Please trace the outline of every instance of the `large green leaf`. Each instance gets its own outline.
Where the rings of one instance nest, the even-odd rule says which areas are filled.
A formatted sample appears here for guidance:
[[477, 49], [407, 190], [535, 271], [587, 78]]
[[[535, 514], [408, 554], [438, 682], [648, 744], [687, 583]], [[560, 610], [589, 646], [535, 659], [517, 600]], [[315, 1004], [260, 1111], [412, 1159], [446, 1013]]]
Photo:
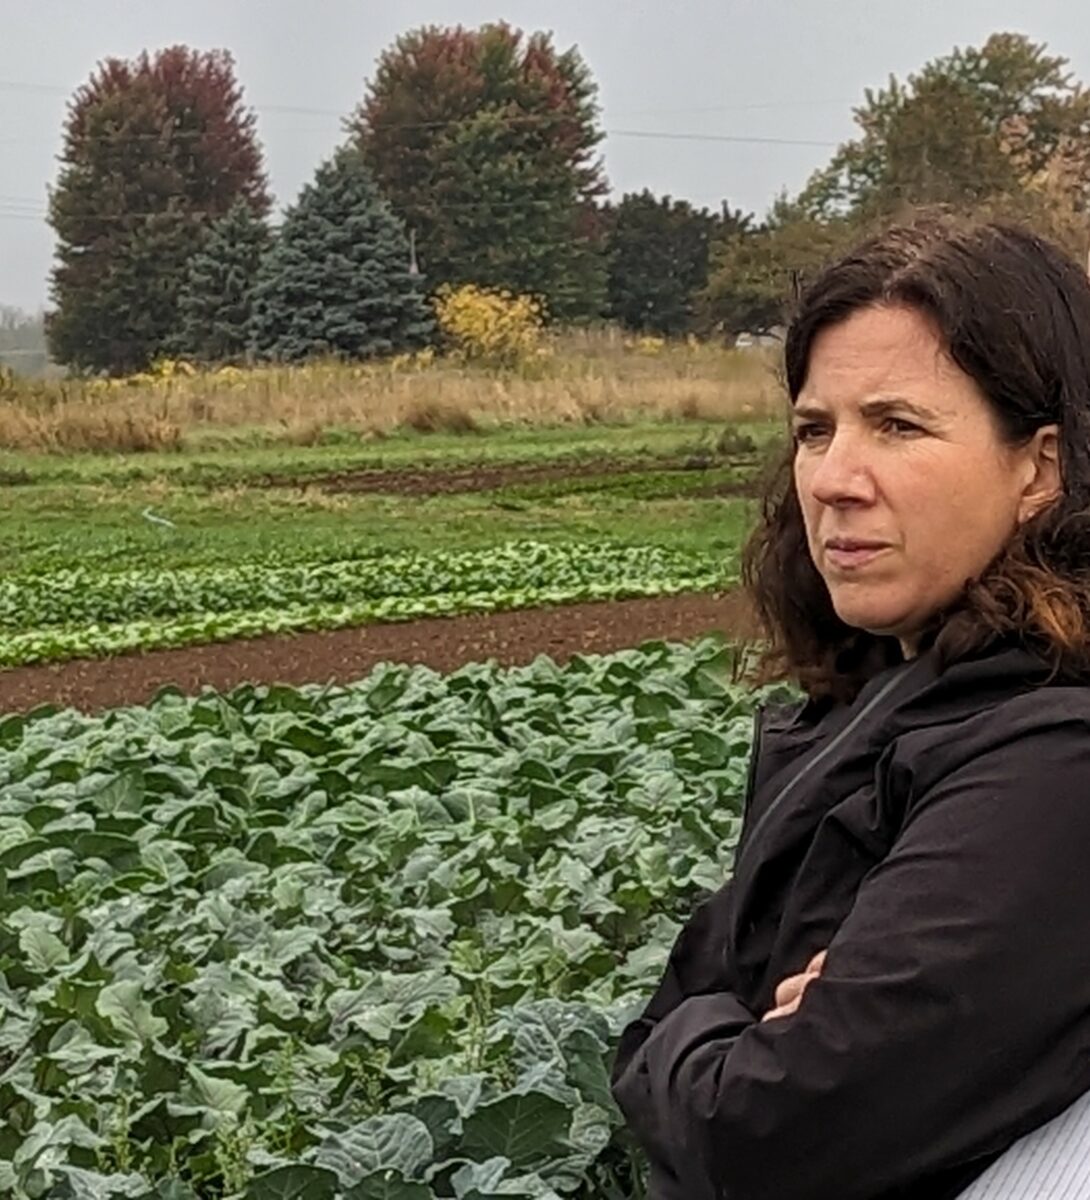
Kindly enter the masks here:
[[16, 1169], [26, 1165], [36, 1163], [44, 1152], [57, 1147], [95, 1150], [106, 1144], [103, 1138], [90, 1129], [80, 1117], [74, 1114], [69, 1114], [53, 1122], [40, 1120], [30, 1129], [13, 1157], [13, 1163]]
[[315, 1162], [335, 1171], [344, 1188], [357, 1186], [364, 1178], [393, 1171], [410, 1180], [420, 1176], [431, 1160], [433, 1152], [432, 1139], [425, 1125], [407, 1113], [366, 1119], [342, 1131], [328, 1134], [315, 1153]]
[[143, 998], [141, 983], [137, 980], [124, 979], [105, 986], [98, 996], [97, 1009], [126, 1040], [144, 1044], [150, 1042], [166, 1033], [168, 1026], [167, 1021], [154, 1015], [150, 1003]]
[[501, 1155], [479, 1163], [467, 1164], [454, 1173], [451, 1178], [457, 1200], [492, 1200], [497, 1197], [522, 1197], [528, 1200], [560, 1200], [558, 1194], [535, 1173], [517, 1175], [512, 1173], [512, 1166], [509, 1160]]
[[107, 1200], [112, 1197], [145, 1197], [148, 1193], [148, 1181], [136, 1173], [118, 1173], [106, 1175], [72, 1166], [63, 1166], [56, 1169], [59, 1180], [49, 1192], [49, 1200]]
[[407, 1181], [395, 1172], [389, 1171], [364, 1177], [356, 1184], [342, 1193], [342, 1200], [435, 1200], [435, 1192], [424, 1183]]
[[51, 975], [55, 969], [69, 962], [69, 951], [61, 939], [43, 927], [36, 925], [22, 929], [19, 939], [19, 946], [30, 969], [39, 975]]
[[249, 1093], [247, 1088], [230, 1080], [213, 1076], [203, 1071], [191, 1062], [187, 1071], [190, 1081], [188, 1097], [195, 1106], [205, 1109], [217, 1117], [235, 1117], [242, 1113], [246, 1106], [249, 1098]]
[[116, 1060], [118, 1053], [116, 1049], [99, 1045], [94, 1040], [88, 1030], [74, 1021], [70, 1021], [60, 1028], [51, 1040], [46, 1053], [47, 1058], [63, 1067], [65, 1071], [74, 1076], [82, 1075], [98, 1066], [102, 1062]]
[[568, 1149], [567, 1137], [571, 1116], [569, 1109], [555, 1099], [541, 1092], [531, 1091], [523, 1094], [511, 1093], [489, 1103], [480, 1105], [463, 1123], [462, 1151], [471, 1158], [483, 1159], [497, 1156], [507, 1158], [515, 1166], [534, 1166]]
[[274, 1169], [255, 1176], [246, 1187], [246, 1200], [334, 1200], [338, 1193], [338, 1176], [331, 1170], [316, 1166], [299, 1164]]

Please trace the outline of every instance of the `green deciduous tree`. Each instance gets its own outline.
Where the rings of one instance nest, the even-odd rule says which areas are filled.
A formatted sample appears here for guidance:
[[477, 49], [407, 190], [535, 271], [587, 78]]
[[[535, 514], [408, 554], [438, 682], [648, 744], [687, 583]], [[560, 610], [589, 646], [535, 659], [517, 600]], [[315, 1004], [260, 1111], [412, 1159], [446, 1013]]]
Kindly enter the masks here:
[[717, 332], [729, 338], [742, 333], [765, 334], [785, 323], [794, 293], [831, 257], [846, 246], [858, 234], [856, 223], [841, 219], [819, 220], [801, 211], [782, 196], [759, 229], [728, 229], [712, 246], [708, 284], [697, 300], [699, 323], [705, 332]]
[[1021, 34], [996, 33], [979, 48], [958, 49], [925, 65], [903, 83], [892, 77], [886, 89], [865, 92], [865, 102], [854, 111], [860, 135], [840, 147], [826, 167], [816, 172], [793, 202], [781, 197], [763, 226], [750, 236], [721, 238], [713, 249], [708, 283], [699, 305], [705, 323], [728, 333], [764, 331], [781, 323], [789, 309], [793, 291], [825, 261], [865, 234], [927, 206], [980, 217], [1018, 219], [1059, 240], [1080, 257], [1086, 253], [1086, 215], [1090, 202], [1090, 95], [1066, 72], [1067, 62]]
[[254, 289], [262, 259], [269, 246], [270, 236], [267, 225], [246, 200], [238, 199], [226, 215], [212, 225], [204, 245], [189, 261], [185, 283], [179, 297], [179, 330], [173, 346], [178, 353], [207, 362], [237, 362], [246, 356], [250, 342]]
[[474, 283], [540, 296], [553, 316], [571, 318], [599, 315], [604, 301], [604, 270], [600, 244], [587, 212], [607, 189], [595, 148], [602, 136], [597, 124], [596, 85], [575, 48], [558, 54], [547, 34], [523, 34], [500, 22], [474, 30], [428, 27], [406, 33], [382, 56], [363, 102], [348, 124], [353, 138], [394, 209], [417, 235], [422, 264], [432, 285]]
[[709, 248], [714, 239], [745, 232], [752, 218], [731, 211], [725, 203], [719, 216], [668, 196], [657, 198], [646, 188], [643, 192], [626, 194], [616, 206], [607, 206], [608, 314], [628, 328], [678, 336], [692, 326], [695, 298], [708, 282]]
[[318, 169], [314, 181], [304, 188], [297, 203], [287, 213], [273, 245], [263, 259], [254, 290], [252, 333], [254, 350], [262, 357], [293, 362], [324, 355], [359, 359], [422, 346], [433, 334], [434, 320], [419, 278], [410, 272], [410, 248], [403, 227], [380, 194], [369, 171], [356, 151], [344, 147]]
[[50, 221], [57, 235], [57, 258], [52, 277], [53, 310], [48, 324], [53, 357], [77, 367], [120, 372], [142, 368], [165, 348], [177, 325], [177, 302], [189, 259], [202, 242], [207, 226], [242, 196], [258, 214], [266, 211], [269, 204], [252, 114], [244, 108], [231, 57], [226, 51], [199, 52], [179, 45], [130, 62], [109, 58], [73, 96], [66, 122], [61, 170], [50, 200]]
[[1062, 166], [1071, 190], [1066, 202], [1083, 210], [1090, 191], [1090, 96], [1066, 73], [1067, 59], [1046, 54], [1045, 47], [1020, 34], [996, 33], [981, 48], [958, 49], [925, 65], [904, 84], [891, 76], [887, 89], [865, 91], [865, 103], [854, 110], [860, 136], [842, 145], [828, 166], [815, 174], [800, 197], [800, 205], [812, 216], [852, 215], [869, 219], [903, 206], [938, 203], [965, 208], [1018, 196], [1024, 190], [1038, 188]]

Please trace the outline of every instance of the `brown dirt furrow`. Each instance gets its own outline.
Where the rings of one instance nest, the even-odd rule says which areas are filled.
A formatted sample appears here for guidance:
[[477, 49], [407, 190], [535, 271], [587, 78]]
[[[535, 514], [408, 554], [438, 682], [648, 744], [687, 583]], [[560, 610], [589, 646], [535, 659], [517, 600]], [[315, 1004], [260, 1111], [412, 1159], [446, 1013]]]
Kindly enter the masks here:
[[474, 464], [450, 468], [370, 468], [305, 476], [265, 475], [255, 481], [258, 485], [273, 488], [293, 487], [303, 490], [314, 488], [337, 493], [377, 493], [407, 495], [441, 495], [488, 491], [512, 485], [655, 471], [696, 471], [725, 466], [753, 467], [753, 458], [713, 459], [697, 454], [674, 455], [661, 457], [564, 459], [538, 462]]
[[667, 597], [575, 604], [551, 608], [433, 618], [332, 631], [269, 636], [183, 648], [0, 670], [0, 714], [26, 711], [45, 702], [92, 712], [148, 701], [168, 683], [191, 695], [208, 686], [223, 692], [244, 682], [289, 684], [345, 682], [362, 677], [380, 661], [419, 663], [447, 673], [468, 662], [494, 659], [503, 665], [526, 664], [542, 653], [562, 663], [577, 653], [608, 653], [652, 639], [687, 640], [715, 630], [734, 636], [750, 636], [756, 631], [750, 610], [742, 594], [693, 593]]

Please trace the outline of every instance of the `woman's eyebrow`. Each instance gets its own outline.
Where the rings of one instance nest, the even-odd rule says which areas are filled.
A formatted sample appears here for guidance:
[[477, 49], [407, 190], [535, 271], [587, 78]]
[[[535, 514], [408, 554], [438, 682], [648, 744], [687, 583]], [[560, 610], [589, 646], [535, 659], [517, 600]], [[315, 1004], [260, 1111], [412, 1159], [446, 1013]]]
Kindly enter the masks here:
[[895, 413], [910, 413], [927, 421], [938, 421], [942, 419], [938, 412], [922, 404], [902, 397], [892, 396], [865, 402], [859, 406], [862, 415], [869, 418], [886, 416]]
[[[909, 413], [926, 421], [937, 422], [943, 419], [942, 414], [927, 406], [903, 397], [891, 396], [863, 402], [858, 408], [863, 417], [872, 418], [887, 416], [894, 413]], [[800, 402], [793, 407], [792, 415], [794, 420], [816, 420], [829, 419], [831, 415], [827, 409], [817, 405]]]

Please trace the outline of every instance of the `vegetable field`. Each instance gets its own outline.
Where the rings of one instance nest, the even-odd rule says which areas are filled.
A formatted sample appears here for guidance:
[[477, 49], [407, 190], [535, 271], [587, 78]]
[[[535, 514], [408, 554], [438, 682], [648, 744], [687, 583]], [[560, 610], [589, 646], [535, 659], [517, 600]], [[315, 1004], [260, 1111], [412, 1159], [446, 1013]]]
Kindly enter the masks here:
[[531, 607], [585, 600], [662, 595], [727, 587], [734, 579], [734, 568], [722, 556], [649, 545], [546, 543], [523, 540], [472, 550], [415, 552], [362, 551], [355, 559], [317, 554], [302, 561], [286, 561], [274, 554], [238, 565], [154, 566], [115, 569], [58, 565], [44, 571], [8, 575], [0, 581], [0, 667], [207, 642], [267, 633], [342, 628], [367, 622]]
[[607, 1072], [618, 1033], [655, 983], [681, 919], [731, 873], [756, 695], [730, 683], [734, 651], [715, 637], [689, 646], [659, 643], [559, 667], [544, 656], [523, 669], [471, 664], [451, 675], [387, 663], [351, 686], [246, 687], [189, 698], [167, 690], [146, 708], [116, 709], [100, 719], [45, 709], [0, 721], [0, 1192], [32, 1197], [275, 1197], [409, 1200], [571, 1196], [604, 1200], [641, 1195], [640, 1166], [609, 1096]]

